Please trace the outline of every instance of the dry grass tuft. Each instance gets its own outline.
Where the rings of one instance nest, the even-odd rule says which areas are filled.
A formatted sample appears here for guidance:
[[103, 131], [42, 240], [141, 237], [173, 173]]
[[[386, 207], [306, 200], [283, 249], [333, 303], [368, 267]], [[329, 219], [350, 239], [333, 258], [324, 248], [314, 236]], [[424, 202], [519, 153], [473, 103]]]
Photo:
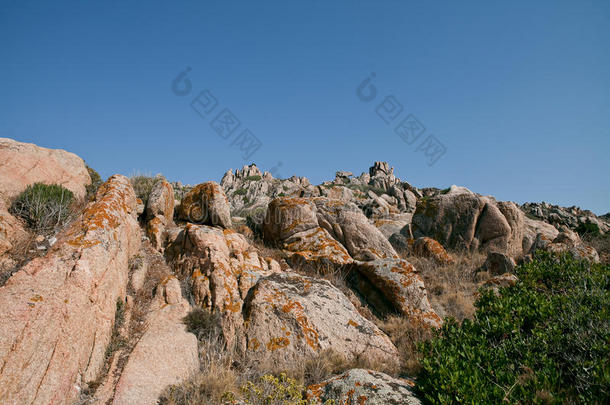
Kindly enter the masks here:
[[474, 303], [479, 282], [486, 279], [489, 275], [485, 273], [476, 273], [477, 269], [484, 263], [486, 256], [479, 252], [467, 254], [452, 252], [456, 263], [441, 265], [430, 259], [410, 256], [403, 257], [413, 264], [423, 278], [431, 305], [441, 318], [452, 317], [460, 321], [466, 318], [472, 318], [475, 312]]
[[407, 318], [400, 316], [390, 316], [385, 320], [378, 323], [379, 328], [387, 334], [399, 351], [400, 359], [401, 364], [399, 374], [405, 376], [413, 376], [417, 374], [421, 368], [420, 359], [421, 359], [417, 349], [417, 344], [432, 337], [432, 330], [416, 325]]

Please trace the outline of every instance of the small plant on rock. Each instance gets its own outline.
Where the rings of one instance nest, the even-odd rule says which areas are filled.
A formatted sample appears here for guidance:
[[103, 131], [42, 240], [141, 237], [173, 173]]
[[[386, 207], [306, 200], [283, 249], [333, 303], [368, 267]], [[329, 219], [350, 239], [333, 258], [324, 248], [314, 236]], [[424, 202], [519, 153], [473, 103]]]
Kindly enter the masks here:
[[23, 219], [30, 228], [36, 232], [41, 233], [49, 233], [60, 229], [72, 219], [73, 215], [73, 211], [71, 207], [74, 201], [74, 196], [72, 192], [60, 185], [55, 184], [49, 185], [41, 183], [36, 183], [27, 187], [13, 202], [9, 210], [14, 215]]

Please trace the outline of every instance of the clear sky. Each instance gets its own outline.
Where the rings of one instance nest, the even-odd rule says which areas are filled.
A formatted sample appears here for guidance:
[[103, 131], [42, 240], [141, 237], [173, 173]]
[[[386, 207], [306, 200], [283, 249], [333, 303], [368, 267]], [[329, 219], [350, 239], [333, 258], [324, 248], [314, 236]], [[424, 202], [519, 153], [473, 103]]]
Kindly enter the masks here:
[[[336, 170], [366, 171], [374, 160], [389, 161], [398, 176], [419, 187], [461, 185], [483, 194], [517, 202], [542, 201], [588, 208], [599, 214], [610, 211], [610, 1], [419, 2], [411, 1], [225, 1], [221, 2], [101, 1], [0, 1], [0, 136], [76, 152], [104, 177], [116, 173], [162, 173], [171, 180], [193, 183], [220, 179], [225, 170], [254, 162], [266, 171], [279, 164], [279, 176], [305, 175], [315, 183], [332, 178]], [[413, 130], [402, 138], [395, 131], [411, 113], [426, 131]], [[227, 125], [220, 136], [213, 127], [227, 120], [223, 109], [229, 109], [240, 126]], [[172, 82], [189, 66], [190, 93], [183, 80]], [[357, 87], [373, 72], [374, 78], [357, 97]], [[443, 145], [430, 150], [431, 134]], [[250, 147], [254, 135], [261, 144], [257, 151]], [[377, 91], [374, 100], [368, 100], [372, 87]]]

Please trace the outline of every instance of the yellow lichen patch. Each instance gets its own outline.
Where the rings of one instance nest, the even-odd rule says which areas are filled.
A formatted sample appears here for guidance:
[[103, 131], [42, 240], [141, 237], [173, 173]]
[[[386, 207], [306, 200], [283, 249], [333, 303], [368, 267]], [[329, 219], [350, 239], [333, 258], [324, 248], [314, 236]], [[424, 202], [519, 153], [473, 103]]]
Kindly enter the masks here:
[[236, 313], [241, 311], [241, 304], [238, 302], [229, 302], [225, 304], [225, 309], [231, 312]]
[[254, 351], [258, 350], [260, 347], [260, 343], [257, 338], [252, 338], [252, 339], [248, 341], [248, 349]]
[[287, 347], [290, 343], [289, 339], [285, 337], [275, 337], [277, 338], [273, 338], [268, 342], [266, 346], [268, 350], [273, 351], [279, 349], [281, 349]]
[[349, 319], [348, 324], [350, 326], [357, 327], [361, 326], [358, 323], [351, 319]]
[[365, 405], [367, 400], [367, 397], [363, 395], [362, 395], [358, 397], [358, 405]]
[[39, 302], [43, 301], [43, 297], [38, 294], [36, 294], [30, 298], [30, 301], [35, 302]]

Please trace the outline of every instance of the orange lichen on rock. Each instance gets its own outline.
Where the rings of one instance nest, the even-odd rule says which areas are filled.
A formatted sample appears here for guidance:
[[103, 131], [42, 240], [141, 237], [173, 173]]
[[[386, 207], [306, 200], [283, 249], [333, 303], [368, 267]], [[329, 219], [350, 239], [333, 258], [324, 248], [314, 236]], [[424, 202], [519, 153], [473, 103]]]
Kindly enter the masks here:
[[289, 339], [285, 337], [275, 337], [277, 338], [272, 338], [267, 344], [266, 346], [268, 350], [272, 351], [280, 349], [287, 347], [290, 343]]

